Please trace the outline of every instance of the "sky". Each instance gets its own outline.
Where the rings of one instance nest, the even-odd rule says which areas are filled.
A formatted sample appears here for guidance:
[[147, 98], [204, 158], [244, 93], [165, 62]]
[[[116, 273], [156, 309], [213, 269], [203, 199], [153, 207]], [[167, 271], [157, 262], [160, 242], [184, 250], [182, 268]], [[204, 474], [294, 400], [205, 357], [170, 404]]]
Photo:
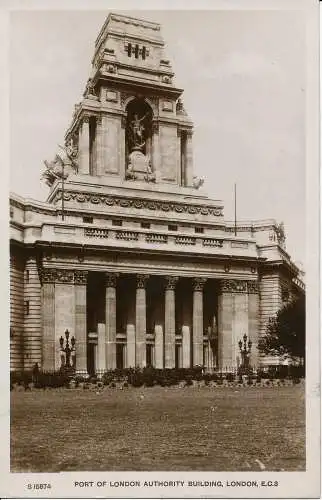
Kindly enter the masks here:
[[[236, 11], [232, 10], [194, 11], [127, 11], [127, 14], [161, 23], [166, 46], [166, 54], [171, 62], [176, 76], [174, 84], [184, 89], [183, 100], [187, 112], [194, 123], [194, 171], [205, 179], [204, 187], [211, 198], [223, 200], [225, 220], [234, 220], [234, 183], [237, 182], [237, 215], [239, 220], [249, 220], [273, 218], [284, 223], [286, 231], [286, 248], [294, 261], [305, 263], [305, 144], [306, 44], [303, 13], [295, 11]], [[42, 200], [46, 199], [48, 188], [40, 179], [44, 161], [53, 159], [71, 121], [74, 105], [80, 101], [90, 72], [95, 40], [107, 16], [110, 11], [16, 11], [11, 13], [10, 26], [10, 190], [20, 195]]]

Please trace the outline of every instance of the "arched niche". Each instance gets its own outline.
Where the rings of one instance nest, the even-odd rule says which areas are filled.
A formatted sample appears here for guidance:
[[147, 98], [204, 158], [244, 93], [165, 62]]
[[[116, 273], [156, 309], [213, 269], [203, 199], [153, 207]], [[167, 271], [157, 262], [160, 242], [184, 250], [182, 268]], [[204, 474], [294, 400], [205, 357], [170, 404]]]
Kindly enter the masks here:
[[155, 174], [152, 170], [151, 165], [152, 141], [152, 126], [153, 112], [151, 106], [142, 98], [135, 98], [129, 101], [125, 108], [126, 114], [125, 152], [126, 156], [126, 167], [125, 178], [135, 180], [144, 180], [148, 182], [155, 182]]
[[153, 111], [149, 104], [142, 98], [135, 98], [129, 102], [126, 107], [126, 135], [125, 133], [126, 159], [132, 151], [136, 150], [140, 151], [149, 158], [151, 157], [152, 139], [152, 125]]

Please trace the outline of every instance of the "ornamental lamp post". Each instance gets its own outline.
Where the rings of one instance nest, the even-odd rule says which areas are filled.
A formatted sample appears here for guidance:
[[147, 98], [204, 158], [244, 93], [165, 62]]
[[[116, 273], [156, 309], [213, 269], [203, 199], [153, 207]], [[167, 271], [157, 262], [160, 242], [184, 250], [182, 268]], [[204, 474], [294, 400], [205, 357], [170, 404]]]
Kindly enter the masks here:
[[[74, 362], [75, 358], [76, 357], [72, 356], [75, 350], [75, 338], [76, 337], [72, 336], [70, 341], [71, 345], [71, 347], [69, 343], [69, 338], [70, 334], [68, 330], [69, 329], [66, 329], [65, 334], [65, 341], [62, 335], [59, 340], [60, 344], [61, 351], [65, 354], [65, 363], [62, 362], [62, 367], [66, 368], [67, 370], [75, 368], [74, 367]], [[71, 360], [71, 355], [73, 359], [72, 365], [70, 361], [70, 360]]]
[[243, 339], [238, 342], [239, 347], [242, 361], [240, 369], [244, 372], [249, 368], [250, 355], [252, 346], [252, 341], [250, 340], [247, 341], [248, 338], [246, 334], [244, 334]]

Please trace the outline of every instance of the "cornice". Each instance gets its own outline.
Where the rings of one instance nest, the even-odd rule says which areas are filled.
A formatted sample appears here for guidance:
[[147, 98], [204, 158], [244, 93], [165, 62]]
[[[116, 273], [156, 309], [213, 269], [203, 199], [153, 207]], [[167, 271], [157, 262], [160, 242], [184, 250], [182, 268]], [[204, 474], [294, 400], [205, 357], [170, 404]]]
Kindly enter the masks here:
[[[64, 199], [66, 202], [71, 201], [75, 201], [80, 204], [85, 203], [89, 203], [96, 206], [103, 205], [110, 207], [114, 207], [142, 209], [154, 211], [159, 210], [168, 213], [172, 212], [181, 213], [212, 215], [218, 217], [223, 217], [223, 206], [210, 206], [191, 204], [189, 203], [169, 202], [158, 200], [138, 198], [134, 199], [106, 194], [98, 194], [70, 191], [66, 190], [64, 194]], [[52, 201], [57, 201], [61, 199], [61, 191], [57, 191]]]
[[224, 293], [236, 293], [259, 294], [259, 286], [258, 281], [252, 280], [245, 280], [232, 279], [228, 280], [222, 280], [220, 284], [221, 292]]

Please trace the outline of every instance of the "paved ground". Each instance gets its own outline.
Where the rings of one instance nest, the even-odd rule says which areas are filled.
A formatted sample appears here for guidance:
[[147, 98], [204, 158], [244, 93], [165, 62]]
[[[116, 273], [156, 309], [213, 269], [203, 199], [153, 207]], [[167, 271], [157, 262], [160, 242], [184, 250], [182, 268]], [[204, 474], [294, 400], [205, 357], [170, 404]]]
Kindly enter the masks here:
[[11, 472], [51, 472], [81, 470], [199, 470], [230, 471], [265, 470], [305, 470], [305, 398], [303, 386], [270, 388], [159, 388], [128, 389], [122, 390], [106, 389], [100, 394], [90, 391], [61, 389], [26, 392], [11, 392]]

